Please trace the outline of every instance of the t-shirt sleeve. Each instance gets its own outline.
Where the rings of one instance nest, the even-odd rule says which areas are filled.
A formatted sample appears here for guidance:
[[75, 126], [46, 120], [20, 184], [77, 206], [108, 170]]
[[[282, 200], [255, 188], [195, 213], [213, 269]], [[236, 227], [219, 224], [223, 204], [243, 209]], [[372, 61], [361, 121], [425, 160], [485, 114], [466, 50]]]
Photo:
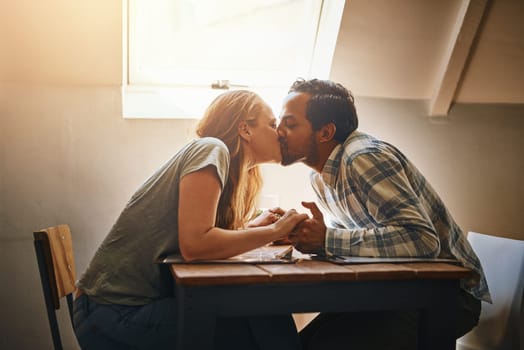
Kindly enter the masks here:
[[212, 166], [216, 168], [217, 175], [221, 183], [221, 187], [224, 188], [228, 176], [230, 157], [227, 147], [223, 142], [215, 138], [204, 138], [197, 140], [187, 152], [185, 165], [181, 172], [180, 178], [186, 175], [204, 168], [208, 166]]

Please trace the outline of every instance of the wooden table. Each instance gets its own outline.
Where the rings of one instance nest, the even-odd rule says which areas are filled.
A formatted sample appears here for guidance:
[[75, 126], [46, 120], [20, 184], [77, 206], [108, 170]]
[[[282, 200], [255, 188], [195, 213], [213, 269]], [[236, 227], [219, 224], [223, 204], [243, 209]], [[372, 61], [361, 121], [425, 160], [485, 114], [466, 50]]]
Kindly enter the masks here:
[[455, 350], [454, 324], [459, 294], [459, 279], [470, 276], [471, 271], [459, 266], [443, 263], [371, 264], [351, 265], [336, 265], [328, 262], [307, 260], [291, 264], [258, 265], [240, 264], [171, 264], [170, 268], [175, 280], [175, 292], [179, 308], [177, 349], [212, 349], [216, 319], [220, 317], [248, 316], [310, 312], [331, 312], [414, 309], [420, 310], [419, 349]]

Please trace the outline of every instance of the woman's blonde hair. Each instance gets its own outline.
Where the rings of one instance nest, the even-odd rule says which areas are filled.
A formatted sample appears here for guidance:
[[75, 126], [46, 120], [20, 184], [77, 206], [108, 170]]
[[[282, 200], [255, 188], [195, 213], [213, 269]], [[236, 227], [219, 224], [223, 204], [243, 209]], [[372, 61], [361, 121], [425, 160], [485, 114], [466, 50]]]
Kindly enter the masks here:
[[255, 93], [245, 90], [236, 90], [221, 94], [211, 103], [197, 127], [196, 132], [199, 137], [214, 137], [224, 141], [230, 153], [230, 164], [227, 181], [222, 192], [219, 202], [216, 220], [216, 226], [233, 230], [240, 228], [253, 216], [256, 198], [260, 189], [262, 182], [258, 166], [249, 167], [242, 141], [238, 131], [239, 123], [244, 121], [253, 127], [257, 125], [257, 120], [266, 106], [263, 100]]

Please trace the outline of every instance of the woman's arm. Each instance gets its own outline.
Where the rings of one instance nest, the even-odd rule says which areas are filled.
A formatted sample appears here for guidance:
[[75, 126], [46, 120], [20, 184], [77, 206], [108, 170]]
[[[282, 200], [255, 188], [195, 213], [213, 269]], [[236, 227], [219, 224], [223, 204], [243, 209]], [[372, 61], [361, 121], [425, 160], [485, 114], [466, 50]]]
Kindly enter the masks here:
[[227, 258], [247, 251], [284, 237], [301, 221], [307, 218], [307, 214], [299, 214], [294, 210], [287, 211], [280, 220], [267, 226], [238, 230], [232, 230], [222, 229], [214, 226], [221, 189], [220, 181], [216, 172], [216, 167], [209, 166], [184, 176], [180, 183], [178, 216], [179, 220], [179, 245], [183, 258], [189, 261], [194, 260]]

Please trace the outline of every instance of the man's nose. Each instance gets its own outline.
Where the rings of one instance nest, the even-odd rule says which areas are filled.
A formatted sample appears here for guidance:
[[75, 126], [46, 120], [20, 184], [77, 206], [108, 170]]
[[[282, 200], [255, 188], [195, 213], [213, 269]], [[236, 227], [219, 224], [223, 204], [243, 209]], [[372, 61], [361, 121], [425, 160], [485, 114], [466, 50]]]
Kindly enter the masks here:
[[284, 131], [282, 125], [282, 123], [279, 123], [276, 130], [277, 130], [278, 135], [282, 137], [283, 135], [284, 137]]

